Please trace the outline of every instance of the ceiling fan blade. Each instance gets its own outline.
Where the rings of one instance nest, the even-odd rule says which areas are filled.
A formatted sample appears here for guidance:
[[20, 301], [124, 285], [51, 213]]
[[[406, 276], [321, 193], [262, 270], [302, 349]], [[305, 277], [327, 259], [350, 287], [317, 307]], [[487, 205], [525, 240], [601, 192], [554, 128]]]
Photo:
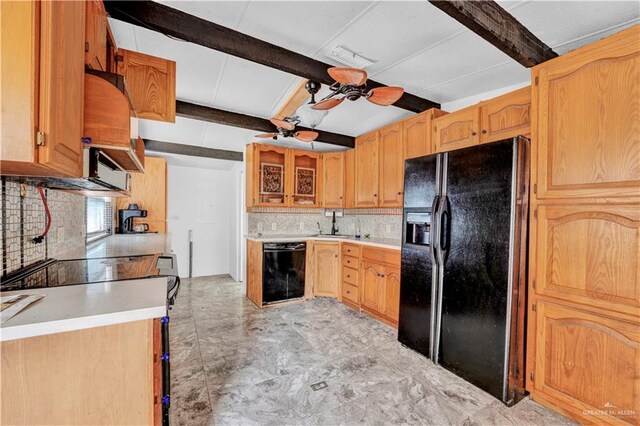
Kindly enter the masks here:
[[261, 133], [263, 134], [258, 134], [253, 137], [257, 138], [273, 138], [278, 136], [278, 133]]
[[335, 98], [330, 98], [321, 101], [317, 103], [312, 106], [312, 109], [317, 110], [328, 110], [333, 108], [337, 106], [341, 103], [343, 102], [344, 98], [339, 99]]
[[367, 72], [361, 69], [356, 68], [340, 67], [332, 67], [327, 70], [328, 74], [336, 81], [343, 84], [347, 85], [360, 86], [364, 84], [367, 80], [368, 76]]
[[372, 89], [367, 95], [367, 100], [375, 104], [383, 106], [387, 106], [391, 105], [400, 99], [404, 93], [404, 89], [401, 87], [395, 87], [380, 87]]
[[301, 141], [306, 142], [310, 142], [316, 140], [319, 135], [319, 133], [314, 131], [299, 131], [294, 134], [295, 138]]
[[269, 121], [277, 127], [280, 128], [287, 130], [293, 130], [295, 127], [295, 125], [287, 121], [273, 118]]

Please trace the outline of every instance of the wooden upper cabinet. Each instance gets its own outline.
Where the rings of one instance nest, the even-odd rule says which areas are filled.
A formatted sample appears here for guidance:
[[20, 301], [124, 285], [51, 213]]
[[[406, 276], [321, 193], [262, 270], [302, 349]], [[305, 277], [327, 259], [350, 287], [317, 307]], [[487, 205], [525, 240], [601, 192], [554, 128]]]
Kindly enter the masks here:
[[320, 154], [316, 152], [289, 149], [277, 146], [254, 143], [247, 147], [245, 163], [246, 167], [246, 208], [252, 208], [258, 206], [277, 207], [316, 208], [321, 206], [323, 186], [322, 158]]
[[535, 391], [543, 393], [546, 400], [561, 404], [563, 408], [586, 423], [601, 424], [637, 424], [636, 413], [640, 413], [640, 387], [638, 383], [638, 371], [640, 364], [640, 328], [637, 324], [594, 315], [587, 312], [541, 301], [537, 303], [536, 328], [536, 338]]
[[85, 54], [85, 64], [92, 69], [104, 71], [107, 71], [108, 63], [107, 59], [108, 55], [107, 40], [108, 27], [107, 14], [102, 0], [87, 0], [86, 5]]
[[81, 140], [83, 128], [84, 66], [84, 52], [85, 2], [63, 2], [40, 2], [40, 22], [41, 26], [40, 41], [40, 74], [39, 129], [44, 135], [44, 145], [39, 147], [38, 158], [39, 163], [68, 176], [82, 176], [82, 152], [83, 148]]
[[1, 130], [1, 165], [3, 174], [69, 177], [82, 177], [82, 148], [84, 79], [84, 52], [85, 2], [56, 2], [0, 2], [3, 26], [1, 39], [2, 57], [1, 101], [2, 105]]
[[481, 124], [480, 143], [486, 143], [505, 139], [521, 135], [527, 135], [530, 133], [531, 119], [531, 86], [526, 87], [506, 94], [482, 103], [481, 106]]
[[345, 163], [344, 152], [323, 153], [323, 192], [322, 203], [323, 207], [332, 208], [344, 208], [345, 170]]
[[315, 268], [314, 287], [314, 294], [318, 296], [326, 296], [335, 297], [338, 295], [340, 279], [340, 242], [322, 242], [316, 241], [314, 244]]
[[321, 155], [316, 152], [289, 149], [286, 154], [288, 159], [288, 170], [287, 175], [292, 177], [288, 181], [289, 187], [285, 186], [285, 200], [288, 206], [302, 208], [307, 208], [320, 207], [321, 203], [322, 187], [322, 162]]
[[378, 188], [379, 166], [379, 155], [378, 132], [374, 131], [356, 138], [355, 145], [355, 208], [374, 207], [378, 207]]
[[533, 134], [536, 141], [532, 154], [537, 156], [537, 169], [534, 176], [537, 180], [538, 198], [596, 197], [613, 197], [630, 196], [640, 200], [640, 71], [640, 25], [629, 29], [534, 67], [532, 74], [533, 83], [532, 102], [538, 113], [533, 115]]
[[345, 172], [344, 173], [345, 178], [344, 187], [344, 196], [345, 200], [344, 207], [347, 208], [355, 208], [355, 149], [350, 149], [344, 153]]
[[147, 210], [147, 217], [143, 218], [135, 218], [133, 223], [148, 223], [151, 232], [167, 232], [167, 177], [168, 173], [167, 168], [167, 161], [159, 157], [147, 157], [145, 161], [145, 173], [131, 174], [131, 183], [130, 196], [126, 198], [117, 198], [117, 209], [126, 209], [129, 203], [134, 203], [138, 204], [140, 209]]
[[402, 122], [385, 127], [379, 131], [379, 142], [378, 142], [380, 158], [379, 173], [379, 200], [378, 205], [381, 207], [402, 207], [403, 203], [404, 167], [402, 131]]
[[122, 57], [122, 61], [118, 63], [118, 73], [125, 76], [128, 91], [133, 103], [134, 109], [138, 118], [170, 122], [175, 122], [176, 86], [176, 62], [124, 49], [119, 49], [118, 54]]
[[428, 123], [427, 113], [423, 112], [412, 117], [402, 122], [404, 158], [414, 158], [427, 155], [433, 152], [431, 133], [431, 129]]
[[446, 114], [446, 112], [433, 108], [418, 114], [402, 122], [403, 139], [404, 149], [404, 155], [405, 159], [409, 159], [432, 154], [434, 153], [432, 127], [432, 121], [436, 118]]
[[480, 105], [474, 105], [447, 115], [434, 119], [433, 132], [435, 152], [442, 152], [470, 146], [479, 144], [480, 140]]
[[537, 264], [535, 277], [537, 294], [624, 314], [640, 319], [640, 205], [589, 205], [579, 204], [575, 205], [538, 205], [536, 238], [537, 252]]
[[285, 198], [285, 190], [289, 188], [289, 181], [291, 178], [288, 174], [289, 169], [287, 159], [287, 148], [261, 144], [252, 144], [251, 148], [253, 152], [251, 157], [252, 161], [247, 161], [247, 178], [252, 177], [251, 188], [253, 188], [251, 204], [247, 203], [248, 206], [266, 206], [279, 207], [286, 206], [288, 202]]

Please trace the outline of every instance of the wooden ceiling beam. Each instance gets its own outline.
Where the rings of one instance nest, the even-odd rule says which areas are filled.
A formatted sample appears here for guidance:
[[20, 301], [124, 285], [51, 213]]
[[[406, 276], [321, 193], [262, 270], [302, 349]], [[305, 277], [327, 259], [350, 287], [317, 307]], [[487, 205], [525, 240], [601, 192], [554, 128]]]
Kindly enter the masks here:
[[209, 148], [197, 146], [182, 144], [165, 142], [147, 139], [143, 139], [146, 151], [199, 157], [234, 161], [243, 161], [243, 153], [234, 151]]
[[552, 49], [539, 39], [510, 14], [493, 0], [470, 1], [464, 0], [429, 0], [429, 2], [493, 45], [525, 67], [531, 67], [559, 56]]
[[[176, 103], [176, 115], [182, 117], [247, 129], [262, 132], [275, 132], [276, 128], [269, 120], [261, 118], [200, 105], [178, 100]], [[353, 137], [315, 129], [319, 134], [317, 141], [344, 147], [353, 148], [355, 145], [355, 138]], [[300, 126], [296, 126], [296, 130], [311, 130], [311, 129]]]
[[[112, 18], [159, 32], [172, 37], [203, 46], [295, 75], [329, 85], [333, 82], [326, 70], [333, 66], [314, 59], [234, 30], [150, 0], [138, 1], [124, 1], [108, 0], [104, 2], [107, 11]], [[434, 107], [439, 108], [440, 104], [405, 92], [406, 93], [393, 105], [413, 112], [421, 112]], [[369, 88], [382, 87], [383, 84], [368, 79], [367, 84]]]
[[283, 103], [279, 109], [274, 116], [274, 118], [283, 119], [287, 117], [292, 117], [297, 109], [304, 104], [306, 100], [311, 96], [305, 87], [308, 80], [306, 79], [301, 79], [295, 89]]

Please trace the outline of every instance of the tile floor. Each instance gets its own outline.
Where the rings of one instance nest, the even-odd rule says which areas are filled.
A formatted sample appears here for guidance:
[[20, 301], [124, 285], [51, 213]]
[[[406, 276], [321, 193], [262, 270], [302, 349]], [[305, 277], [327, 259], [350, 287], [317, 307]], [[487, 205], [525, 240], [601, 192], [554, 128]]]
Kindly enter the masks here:
[[[226, 275], [183, 280], [176, 306], [171, 312], [172, 396], [171, 420], [173, 425], [207, 425], [212, 424], [273, 425], [402, 424], [443, 425], [567, 425], [574, 423], [527, 399], [509, 409], [487, 394], [397, 343], [395, 330], [333, 300], [320, 298], [305, 302], [261, 310], [244, 298], [244, 286]], [[309, 385], [323, 381], [327, 383], [326, 388], [315, 391]]]

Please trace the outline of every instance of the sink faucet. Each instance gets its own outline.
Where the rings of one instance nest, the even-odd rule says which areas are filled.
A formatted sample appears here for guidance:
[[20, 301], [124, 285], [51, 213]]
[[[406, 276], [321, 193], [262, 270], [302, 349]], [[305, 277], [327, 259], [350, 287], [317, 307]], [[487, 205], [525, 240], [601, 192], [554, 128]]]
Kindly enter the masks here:
[[332, 216], [332, 222], [331, 235], [336, 235], [339, 231], [339, 230], [336, 226], [336, 213], [334, 209]]
[[319, 234], [323, 234], [322, 233], [321, 227], [319, 222], [317, 222], [317, 223]]

